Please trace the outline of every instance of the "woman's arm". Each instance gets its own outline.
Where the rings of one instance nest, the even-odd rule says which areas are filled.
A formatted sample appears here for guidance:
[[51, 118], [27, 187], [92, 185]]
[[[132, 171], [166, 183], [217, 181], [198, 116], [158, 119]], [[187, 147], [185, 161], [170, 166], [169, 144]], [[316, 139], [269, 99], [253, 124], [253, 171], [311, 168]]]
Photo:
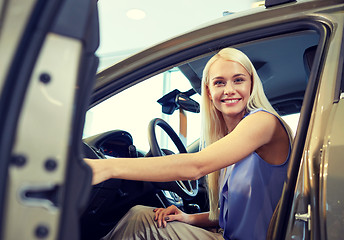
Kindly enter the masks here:
[[116, 178], [133, 180], [152, 181], [169, 181], [178, 180], [197, 179], [213, 171], [226, 167], [239, 161], [257, 149], [272, 142], [275, 137], [280, 135], [275, 133], [280, 130], [280, 124], [277, 118], [269, 113], [263, 112], [258, 112], [247, 117], [241, 121], [231, 133], [201, 151], [196, 153], [178, 154], [159, 157], [135, 158], [119, 158], [94, 160], [84, 159], [91, 167], [94, 175], [93, 184], [96, 184], [110, 178]]
[[219, 226], [219, 222], [217, 221], [213, 221], [209, 220], [209, 212], [204, 212], [206, 213], [202, 213], [190, 214], [190, 222], [189, 224], [200, 227], [204, 228], [208, 228], [217, 227]]
[[132, 180], [149, 181], [157, 182], [162, 181], [186, 180], [193, 179], [197, 179], [200, 177], [198, 173], [191, 172], [197, 168], [187, 170], [185, 169], [185, 164], [190, 165], [194, 162], [193, 158], [197, 157], [196, 154], [177, 154], [175, 155], [170, 155], [162, 157], [132, 158], [123, 158], [101, 159], [84, 159], [88, 165], [92, 168], [93, 176], [92, 184], [96, 184], [111, 178], [115, 178]]

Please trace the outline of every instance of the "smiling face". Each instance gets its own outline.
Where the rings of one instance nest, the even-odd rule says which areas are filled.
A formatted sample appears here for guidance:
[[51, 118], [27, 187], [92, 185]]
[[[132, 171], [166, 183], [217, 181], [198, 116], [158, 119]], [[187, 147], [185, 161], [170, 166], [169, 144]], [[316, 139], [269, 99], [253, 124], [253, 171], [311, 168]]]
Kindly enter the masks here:
[[208, 96], [212, 101], [216, 109], [218, 109], [222, 114], [226, 122], [230, 119], [234, 120], [235, 119], [241, 120], [245, 113], [247, 103], [250, 96], [251, 88], [251, 77], [244, 67], [237, 62], [225, 60], [220, 58], [211, 65], [209, 71]]

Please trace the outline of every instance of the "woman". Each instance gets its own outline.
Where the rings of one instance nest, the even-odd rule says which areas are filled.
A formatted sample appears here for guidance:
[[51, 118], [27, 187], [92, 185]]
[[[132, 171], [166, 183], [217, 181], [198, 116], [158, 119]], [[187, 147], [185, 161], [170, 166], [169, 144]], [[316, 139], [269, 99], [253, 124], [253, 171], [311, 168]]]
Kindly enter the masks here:
[[[138, 207], [129, 212], [107, 237], [109, 239], [123, 238], [128, 239], [142, 238], [171, 239], [177, 238], [186, 239], [265, 239], [268, 225], [274, 209], [280, 197], [286, 174], [291, 145], [292, 134], [289, 128], [278, 115], [272, 107], [265, 96], [261, 82], [251, 62], [246, 55], [237, 49], [225, 48], [220, 51], [210, 59], [204, 69], [202, 83], [202, 125], [201, 148], [200, 152], [141, 159], [126, 159], [86, 160], [93, 170], [94, 175], [93, 182], [95, 184], [110, 178], [116, 178], [149, 181], [164, 181], [196, 179], [208, 174], [208, 179], [210, 206], [210, 212], [191, 215], [185, 214], [174, 206], [163, 209], [154, 209], [154, 213], [148, 208]], [[223, 236], [196, 227], [213, 227], [219, 224], [223, 231]], [[136, 236], [131, 238], [127, 234]]]

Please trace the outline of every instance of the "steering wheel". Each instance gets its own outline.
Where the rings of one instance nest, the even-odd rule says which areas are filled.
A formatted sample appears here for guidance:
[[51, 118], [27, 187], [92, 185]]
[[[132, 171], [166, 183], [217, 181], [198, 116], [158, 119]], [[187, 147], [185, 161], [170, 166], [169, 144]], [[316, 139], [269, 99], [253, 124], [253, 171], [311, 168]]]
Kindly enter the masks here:
[[[149, 124], [148, 130], [149, 132], [148, 139], [150, 147], [151, 154], [154, 156], [165, 156], [167, 151], [165, 152], [159, 147], [156, 136], [155, 129], [158, 124], [168, 135], [176, 146], [180, 153], [188, 153], [184, 145], [181, 140], [175, 132], [168, 123], [163, 120], [159, 118], [154, 118]], [[154, 183], [161, 189], [166, 190], [174, 192], [184, 199], [189, 200], [196, 196], [198, 192], [198, 180], [190, 180], [184, 181], [178, 180], [180, 181], [164, 182], [160, 182]], [[172, 151], [168, 151], [169, 153]]]

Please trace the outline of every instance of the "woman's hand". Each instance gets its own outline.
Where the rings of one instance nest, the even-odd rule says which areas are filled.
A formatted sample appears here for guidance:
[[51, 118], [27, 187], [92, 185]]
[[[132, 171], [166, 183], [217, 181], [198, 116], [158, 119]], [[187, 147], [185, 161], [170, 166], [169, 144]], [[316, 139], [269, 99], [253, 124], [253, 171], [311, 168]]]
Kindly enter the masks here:
[[189, 215], [183, 212], [175, 206], [173, 205], [172, 205], [167, 208], [157, 208], [153, 210], [155, 213], [155, 221], [157, 221], [158, 228], [159, 227], [165, 227], [167, 226], [167, 222], [175, 221], [186, 222], [184, 223], [189, 223]]

